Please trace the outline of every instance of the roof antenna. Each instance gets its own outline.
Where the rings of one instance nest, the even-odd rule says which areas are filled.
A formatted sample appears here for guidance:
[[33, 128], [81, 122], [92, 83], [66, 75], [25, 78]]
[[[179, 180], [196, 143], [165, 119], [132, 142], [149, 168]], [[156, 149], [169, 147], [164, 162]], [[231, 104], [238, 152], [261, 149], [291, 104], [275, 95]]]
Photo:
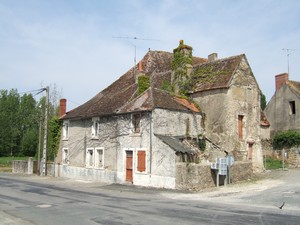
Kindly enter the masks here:
[[[130, 37], [124, 36], [126, 37], [121, 36], [117, 36], [112, 38], [125, 39], [139, 40], [146, 41], [160, 41], [156, 39], [147, 39], [134, 37]], [[126, 42], [128, 42], [132, 45], [134, 46], [134, 62], [133, 75], [135, 79], [136, 80], [137, 80], [136, 77], [136, 44], [134, 44], [129, 41]]]
[[288, 49], [284, 48], [282, 50], [286, 51], [287, 57], [287, 61], [288, 73], [288, 77], [290, 75], [289, 68], [289, 57], [291, 53], [291, 51], [296, 51], [296, 49], [290, 49], [286, 48]]

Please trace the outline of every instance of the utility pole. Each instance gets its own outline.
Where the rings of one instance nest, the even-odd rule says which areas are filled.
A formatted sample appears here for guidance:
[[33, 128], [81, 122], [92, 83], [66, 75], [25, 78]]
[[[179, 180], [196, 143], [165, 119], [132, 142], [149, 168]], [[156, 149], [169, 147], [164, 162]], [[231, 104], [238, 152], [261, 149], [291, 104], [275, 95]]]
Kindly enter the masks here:
[[49, 99], [49, 87], [48, 85], [45, 89], [44, 87], [44, 91], [46, 91], [45, 108], [44, 125], [44, 130], [43, 147], [42, 165], [42, 170], [40, 175], [43, 176], [47, 176], [47, 139], [48, 121], [48, 117]]

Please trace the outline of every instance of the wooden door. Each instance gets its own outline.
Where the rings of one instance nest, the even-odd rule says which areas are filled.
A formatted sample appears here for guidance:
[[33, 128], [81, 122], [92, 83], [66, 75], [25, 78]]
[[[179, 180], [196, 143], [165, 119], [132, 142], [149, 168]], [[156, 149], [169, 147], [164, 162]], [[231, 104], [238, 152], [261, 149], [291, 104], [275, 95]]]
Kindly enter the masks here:
[[131, 182], [133, 182], [133, 151], [126, 151], [126, 181]]
[[248, 159], [251, 160], [252, 160], [252, 155], [253, 147], [253, 143], [248, 143]]

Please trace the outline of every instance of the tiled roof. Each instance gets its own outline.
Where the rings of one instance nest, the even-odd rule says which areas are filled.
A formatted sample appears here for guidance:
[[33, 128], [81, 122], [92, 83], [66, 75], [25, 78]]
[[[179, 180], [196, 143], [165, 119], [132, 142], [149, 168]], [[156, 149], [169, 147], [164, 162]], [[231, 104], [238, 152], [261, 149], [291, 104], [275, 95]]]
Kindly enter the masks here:
[[300, 82], [288, 80], [286, 83], [292, 90], [292, 91], [300, 97]]
[[[138, 87], [135, 81], [135, 77], [133, 72], [133, 68], [131, 69], [108, 87], [100, 92], [90, 100], [76, 108], [66, 113], [67, 114], [61, 118], [64, 119], [73, 119], [88, 118], [118, 113], [124, 113], [128, 110], [149, 110], [154, 108], [152, 107], [159, 107], [180, 110], [196, 111], [194, 109], [187, 107], [177, 101], [169, 94], [157, 89], [160, 89], [164, 80], [171, 82], [171, 74], [173, 54], [171, 53], [160, 51], [149, 51], [140, 62], [141, 63], [141, 71], [137, 70], [140, 66], [137, 65], [135, 74], [142, 73], [150, 77], [153, 87], [141, 96], [137, 97], [137, 89]], [[193, 57], [193, 63], [196, 64], [206, 62], [206, 59]]]
[[142, 94], [126, 104], [116, 112], [120, 113], [124, 113], [136, 111], [147, 111], [152, 110], [155, 108], [161, 108], [173, 110], [180, 110], [185, 111], [200, 112], [195, 105], [191, 102], [185, 99], [179, 97], [173, 96], [168, 92], [160, 89], [154, 88], [150, 88]]
[[154, 135], [156, 136], [160, 139], [166, 144], [170, 147], [176, 152], [187, 153], [192, 153], [195, 152], [191, 149], [184, 145], [180, 139], [180, 137], [168, 136], [156, 134]]
[[232, 77], [241, 60], [246, 55], [242, 55], [234, 56], [226, 58], [200, 64], [194, 68], [194, 88], [193, 92], [198, 92], [208, 90], [222, 88], [228, 88]]

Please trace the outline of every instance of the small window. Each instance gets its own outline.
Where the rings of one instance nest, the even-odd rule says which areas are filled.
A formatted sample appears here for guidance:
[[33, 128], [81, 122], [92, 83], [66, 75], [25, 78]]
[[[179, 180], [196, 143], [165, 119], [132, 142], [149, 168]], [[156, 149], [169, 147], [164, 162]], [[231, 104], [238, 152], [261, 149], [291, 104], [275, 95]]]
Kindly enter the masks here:
[[95, 163], [95, 167], [98, 168], [103, 168], [104, 166], [104, 149], [102, 148], [96, 148]]
[[86, 166], [89, 167], [93, 167], [94, 165], [94, 149], [92, 148], [88, 148], [86, 154]]
[[63, 139], [68, 139], [69, 135], [69, 121], [64, 121], [63, 124]]
[[63, 148], [62, 161], [63, 164], [69, 164], [69, 153], [67, 148]]
[[137, 171], [140, 172], [145, 172], [146, 170], [146, 151], [142, 151], [141, 150], [137, 151]]
[[133, 133], [140, 133], [140, 129], [141, 115], [139, 112], [138, 114], [134, 114], [132, 115], [132, 119]]
[[289, 101], [290, 115], [292, 115], [296, 114], [296, 108], [295, 101]]
[[97, 138], [99, 133], [99, 119], [97, 118], [93, 118], [92, 121], [92, 138]]
[[241, 140], [243, 137], [243, 120], [244, 116], [242, 115], [238, 115], [238, 135]]

